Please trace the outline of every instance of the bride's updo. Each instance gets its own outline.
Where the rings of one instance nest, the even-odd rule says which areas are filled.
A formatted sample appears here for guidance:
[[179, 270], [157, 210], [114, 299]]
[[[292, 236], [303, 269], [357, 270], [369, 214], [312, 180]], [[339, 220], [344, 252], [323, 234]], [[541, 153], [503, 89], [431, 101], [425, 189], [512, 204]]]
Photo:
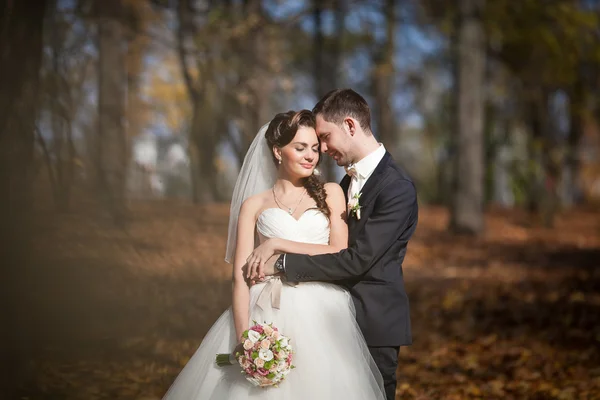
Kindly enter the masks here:
[[[316, 128], [316, 122], [315, 117], [311, 111], [307, 110], [302, 110], [297, 112], [291, 111], [277, 114], [270, 123], [264, 135], [271, 150], [274, 146], [281, 148], [291, 143], [300, 127]], [[326, 192], [324, 188], [324, 183], [313, 172], [309, 177], [305, 178], [303, 184], [311, 198], [315, 201], [317, 207], [328, 219], [330, 216], [330, 210], [326, 201]], [[273, 153], [273, 162], [277, 165], [278, 161]], [[317, 167], [321, 161], [321, 157], [319, 152]]]

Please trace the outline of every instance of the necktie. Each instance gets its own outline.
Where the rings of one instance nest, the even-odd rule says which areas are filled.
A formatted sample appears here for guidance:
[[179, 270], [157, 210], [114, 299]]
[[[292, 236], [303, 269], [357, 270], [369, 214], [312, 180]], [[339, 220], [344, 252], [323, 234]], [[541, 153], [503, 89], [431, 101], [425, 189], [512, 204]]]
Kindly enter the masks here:
[[353, 164], [350, 165], [346, 167], [345, 168], [346, 172], [351, 178], [351, 180], [348, 191], [348, 197], [349, 199], [353, 197], [354, 195], [358, 193], [358, 187], [359, 183], [358, 180], [359, 176], [358, 172]]

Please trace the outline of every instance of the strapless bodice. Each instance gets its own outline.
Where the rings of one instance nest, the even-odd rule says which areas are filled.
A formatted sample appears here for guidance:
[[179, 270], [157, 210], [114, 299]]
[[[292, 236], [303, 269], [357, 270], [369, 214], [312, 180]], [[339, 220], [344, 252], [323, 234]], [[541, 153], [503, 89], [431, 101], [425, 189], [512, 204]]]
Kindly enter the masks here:
[[267, 208], [260, 213], [257, 222], [257, 232], [265, 238], [279, 238], [299, 242], [317, 244], [328, 244], [330, 231], [328, 219], [319, 209], [308, 209], [297, 219], [280, 208]]

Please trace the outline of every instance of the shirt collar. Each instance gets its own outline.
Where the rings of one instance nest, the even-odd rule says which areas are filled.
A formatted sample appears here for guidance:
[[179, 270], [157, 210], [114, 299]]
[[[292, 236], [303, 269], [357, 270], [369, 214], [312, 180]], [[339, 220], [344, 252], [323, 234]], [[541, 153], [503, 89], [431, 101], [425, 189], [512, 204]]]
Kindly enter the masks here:
[[356, 163], [352, 165], [356, 170], [358, 176], [362, 179], [368, 178], [370, 176], [386, 153], [386, 149], [382, 143], [380, 143], [378, 148]]

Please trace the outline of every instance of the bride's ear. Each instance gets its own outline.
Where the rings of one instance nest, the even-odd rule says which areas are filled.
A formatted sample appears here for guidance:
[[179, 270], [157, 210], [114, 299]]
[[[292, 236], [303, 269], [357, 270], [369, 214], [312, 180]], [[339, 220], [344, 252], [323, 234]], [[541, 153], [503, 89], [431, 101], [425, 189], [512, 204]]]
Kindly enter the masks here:
[[278, 159], [278, 164], [281, 164], [282, 160], [282, 152], [280, 148], [276, 146], [273, 146], [273, 153], [276, 159], [277, 161]]

